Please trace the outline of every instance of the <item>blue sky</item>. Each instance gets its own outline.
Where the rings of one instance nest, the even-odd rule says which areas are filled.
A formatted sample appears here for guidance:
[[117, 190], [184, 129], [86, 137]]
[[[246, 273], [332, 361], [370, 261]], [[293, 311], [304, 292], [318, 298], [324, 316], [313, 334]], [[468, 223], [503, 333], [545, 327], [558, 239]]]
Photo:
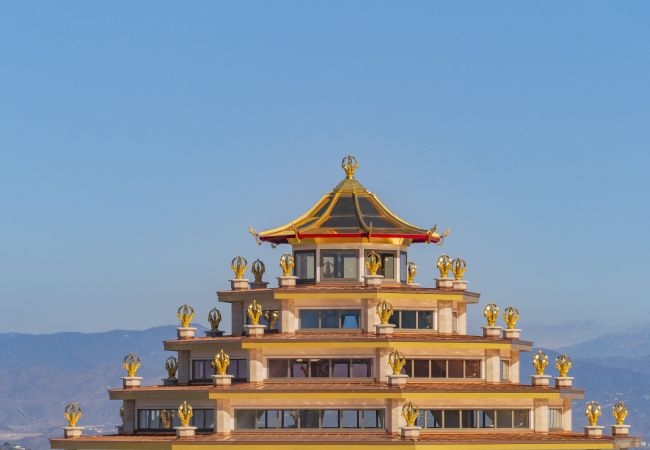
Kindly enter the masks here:
[[[201, 322], [216, 300], [213, 292], [228, 287], [230, 258], [238, 254], [266, 260], [271, 280], [279, 271], [275, 264], [283, 250], [257, 246], [246, 230], [249, 225], [259, 230], [283, 224], [302, 213], [341, 179], [340, 158], [351, 152], [361, 161], [357, 178], [401, 216], [425, 228], [436, 224], [453, 229], [443, 251], [467, 259], [470, 287], [483, 293], [483, 300], [519, 307], [524, 324], [570, 322], [621, 325], [650, 319], [648, 266], [650, 62], [650, 5], [646, 2], [218, 2], [3, 2], [0, 6], [0, 249], [0, 332], [90, 331], [174, 323], [178, 304], [194, 304]], [[420, 267], [419, 283], [431, 285], [438, 246], [417, 246], [410, 254]]]

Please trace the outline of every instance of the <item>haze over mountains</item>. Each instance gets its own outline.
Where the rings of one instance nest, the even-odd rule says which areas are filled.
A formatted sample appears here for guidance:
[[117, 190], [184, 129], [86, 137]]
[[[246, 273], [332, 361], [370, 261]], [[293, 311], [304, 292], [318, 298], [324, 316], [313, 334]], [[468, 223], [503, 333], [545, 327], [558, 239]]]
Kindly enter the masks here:
[[[117, 330], [99, 333], [60, 333], [45, 335], [35, 335], [15, 333], [0, 334], [0, 421], [0, 441], [16, 442], [35, 450], [49, 449], [47, 438], [60, 435], [64, 421], [62, 412], [66, 403], [77, 400], [82, 406], [84, 414], [80, 424], [86, 428], [86, 433], [113, 432], [119, 421], [119, 402], [108, 401], [107, 388], [120, 386], [120, 378], [123, 374], [120, 364], [125, 354], [132, 351], [142, 358], [142, 366], [139, 374], [144, 377], [143, 384], [158, 384], [164, 375], [164, 361], [169, 354], [163, 351], [161, 341], [175, 337], [175, 326], [163, 326], [141, 331]], [[558, 351], [564, 351], [574, 359], [574, 366], [570, 375], [574, 376], [576, 386], [587, 390], [585, 401], [598, 400], [603, 408], [602, 425], [609, 425], [612, 421], [609, 411], [612, 404], [622, 398], [630, 408], [629, 422], [635, 435], [650, 436], [650, 323], [633, 327], [627, 331], [609, 334], [581, 343], [561, 348], [556, 351], [548, 350], [550, 362], [548, 373], [555, 373], [551, 366]], [[584, 424], [583, 410], [584, 402], [577, 402], [574, 411], [574, 425], [577, 429]], [[528, 362], [530, 355], [524, 354], [521, 381], [528, 384], [533, 368]]]

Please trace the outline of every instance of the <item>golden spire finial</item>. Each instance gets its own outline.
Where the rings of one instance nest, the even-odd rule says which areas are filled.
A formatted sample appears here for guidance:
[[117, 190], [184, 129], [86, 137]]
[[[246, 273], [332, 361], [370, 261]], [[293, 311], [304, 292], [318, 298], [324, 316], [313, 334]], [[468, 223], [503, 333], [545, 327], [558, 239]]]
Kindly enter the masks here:
[[254, 299], [252, 303], [248, 305], [247, 313], [252, 325], [259, 325], [259, 321], [262, 315], [262, 310], [261, 306], [257, 303], [255, 299]]
[[449, 271], [452, 267], [452, 261], [450, 257], [443, 253], [437, 260], [437, 267], [440, 273], [440, 278], [449, 278]]
[[351, 155], [347, 155], [349, 156], [344, 157], [342, 161], [341, 166], [345, 172], [347, 179], [354, 179], [354, 174], [357, 169], [359, 165], [355, 157]]
[[233, 258], [231, 262], [231, 269], [233, 270], [235, 279], [243, 279], [245, 272], [248, 267], [248, 263], [247, 259], [241, 256], [236, 256], [238, 257]]
[[230, 365], [230, 359], [229, 355], [225, 353], [222, 348], [219, 353], [215, 357], [211, 364], [212, 368], [215, 370], [215, 374], [220, 375], [226, 375], [228, 366]]
[[402, 369], [406, 363], [405, 357], [402, 353], [397, 350], [395, 350], [389, 354], [388, 363], [393, 371], [393, 375], [397, 375], [400, 374]]
[[457, 280], [461, 280], [464, 273], [465, 273], [467, 266], [465, 260], [459, 257], [458, 257], [452, 262], [453, 266], [451, 269], [455, 279]]
[[66, 405], [64, 412], [64, 416], [68, 422], [68, 427], [75, 427], [78, 421], [82, 415], [82, 411], [80, 407], [77, 403], [73, 402]]
[[260, 259], [256, 259], [252, 264], [251, 270], [253, 274], [255, 283], [262, 283], [262, 279], [265, 272], [265, 265]]
[[408, 427], [414, 427], [417, 419], [419, 415], [419, 408], [410, 401], [402, 407], [402, 415], [406, 422]]
[[413, 262], [408, 262], [407, 267], [407, 284], [413, 284], [414, 279], [417, 273], [417, 265]]
[[181, 327], [185, 328], [189, 327], [193, 318], [195, 314], [194, 308], [186, 304], [184, 304], [178, 308], [177, 315], [181, 323]]
[[366, 255], [365, 265], [368, 271], [369, 275], [373, 276], [377, 275], [378, 270], [380, 269], [382, 264], [380, 255], [373, 251], [372, 251]]
[[164, 429], [170, 429], [171, 427], [171, 415], [168, 410], [162, 409], [160, 410], [159, 411], [159, 415], [163, 430]]
[[497, 317], [498, 319], [499, 310], [497, 305], [493, 303], [489, 303], [484, 309], [484, 317], [485, 317], [487, 321], [487, 325], [490, 327], [494, 327], [496, 323]]
[[380, 324], [386, 325], [393, 314], [393, 308], [392, 304], [384, 300], [377, 304], [376, 308], [376, 312], [380, 320]]
[[601, 407], [596, 401], [592, 401], [586, 404], [585, 412], [585, 416], [587, 417], [590, 426], [597, 426], [598, 420], [601, 415]]
[[183, 401], [178, 408], [178, 416], [182, 427], [190, 427], [190, 421], [193, 415], [193, 410], [191, 405], [187, 401]]
[[566, 377], [573, 364], [570, 357], [563, 353], [560, 356], [556, 357], [555, 365], [559, 372], [559, 377]]
[[126, 371], [128, 377], [135, 377], [138, 369], [139, 369], [141, 363], [141, 359], [132, 352], [124, 357], [123, 361], [122, 366]]
[[624, 422], [629, 412], [628, 408], [622, 401], [618, 401], [612, 408], [612, 414], [616, 421], [618, 425], [624, 425]]
[[173, 356], [172, 356], [168, 358], [167, 359], [165, 363], [165, 368], [168, 374], [168, 378], [176, 378], [176, 374], [178, 367], [178, 359]]
[[543, 376], [546, 368], [548, 364], [548, 357], [541, 349], [533, 356], [533, 365], [535, 368], [538, 376]]
[[282, 270], [283, 276], [286, 277], [291, 276], [294, 265], [294, 259], [292, 255], [288, 253], [286, 253], [281, 256], [280, 261], [280, 266]]
[[511, 306], [510, 306], [505, 309], [503, 313], [503, 317], [508, 329], [515, 329], [516, 324], [519, 319], [519, 313], [517, 309]]
[[211, 331], [218, 331], [219, 325], [222, 320], [222, 316], [219, 310], [215, 307], [209, 312], [208, 316], [208, 320], [210, 324], [211, 328]]
[[264, 314], [264, 318], [267, 320], [268, 324], [268, 329], [270, 330], [274, 329], [275, 324], [279, 318], [279, 311], [277, 310], [267, 310]]

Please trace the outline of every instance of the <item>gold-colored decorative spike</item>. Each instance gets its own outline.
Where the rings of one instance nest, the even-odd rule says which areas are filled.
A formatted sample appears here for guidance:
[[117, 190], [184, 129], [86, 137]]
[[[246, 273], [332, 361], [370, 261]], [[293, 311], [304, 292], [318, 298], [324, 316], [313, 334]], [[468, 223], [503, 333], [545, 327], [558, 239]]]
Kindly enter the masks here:
[[449, 278], [449, 272], [452, 268], [452, 261], [450, 257], [443, 253], [437, 260], [437, 267], [440, 274], [440, 278]]
[[373, 276], [377, 275], [378, 270], [380, 269], [382, 264], [380, 255], [373, 251], [371, 251], [366, 257], [365, 261], [365, 265], [368, 271], [369, 275]]
[[548, 364], [548, 357], [541, 349], [533, 356], [533, 366], [535, 367], [537, 375], [541, 376], [544, 375], [544, 371]]
[[262, 315], [262, 309], [260, 305], [254, 299], [253, 302], [248, 306], [247, 313], [252, 325], [258, 325]]
[[264, 313], [264, 318], [267, 320], [268, 324], [268, 328], [269, 330], [274, 329], [275, 325], [275, 324], [279, 318], [279, 311], [277, 310], [269, 310]]
[[252, 263], [251, 270], [253, 274], [255, 283], [262, 283], [263, 281], [262, 279], [265, 272], [265, 265], [259, 258]]
[[209, 312], [208, 317], [208, 323], [209, 321], [211, 327], [211, 331], [218, 331], [220, 323], [222, 320], [222, 316], [219, 310], [215, 307]]
[[511, 306], [509, 306], [504, 310], [503, 314], [503, 318], [506, 324], [508, 329], [515, 329], [517, 321], [519, 320], [519, 313], [517, 309]]
[[354, 172], [358, 169], [359, 165], [355, 157], [351, 155], [347, 155], [349, 156], [344, 157], [341, 164], [342, 169], [344, 170], [348, 179], [354, 178]]
[[178, 367], [178, 361], [176, 357], [172, 356], [171, 356], [166, 360], [165, 365], [165, 370], [166, 370], [168, 374], [168, 378], [175, 378]]
[[171, 427], [171, 414], [166, 410], [163, 409], [159, 411], [160, 420], [162, 425], [163, 430], [164, 429], [170, 429]]
[[592, 401], [586, 404], [585, 415], [587, 418], [590, 426], [597, 426], [598, 421], [601, 414], [601, 407], [596, 401]]
[[193, 415], [193, 410], [191, 405], [187, 401], [183, 401], [178, 408], [178, 416], [182, 427], [189, 427], [191, 419]]
[[443, 246], [445, 238], [450, 234], [451, 230], [449, 229], [446, 230], [441, 234], [437, 232], [437, 224], [427, 231], [427, 243], [436, 242], [438, 246]]
[[413, 282], [417, 273], [417, 265], [413, 262], [408, 262], [407, 267], [407, 284], [413, 284]]
[[280, 266], [282, 270], [283, 276], [287, 277], [292, 275], [292, 271], [294, 266], [294, 259], [292, 255], [287, 253], [286, 253], [281, 256], [280, 261]]
[[82, 415], [82, 411], [80, 406], [77, 403], [73, 402], [66, 405], [64, 412], [64, 416], [68, 423], [68, 427], [76, 427], [78, 421]]
[[461, 280], [466, 270], [467, 266], [465, 260], [459, 257], [458, 257], [453, 261], [453, 265], [452, 272], [456, 280]]
[[404, 405], [402, 409], [402, 415], [404, 418], [408, 427], [414, 427], [417, 419], [419, 415], [419, 408], [410, 401]]
[[181, 327], [185, 328], [190, 327], [191, 322], [194, 317], [195, 313], [194, 308], [186, 304], [178, 307], [177, 316], [181, 323]]
[[563, 352], [560, 356], [556, 357], [555, 365], [559, 372], [559, 377], [566, 377], [573, 364], [571, 358], [565, 354]]
[[222, 348], [219, 353], [215, 356], [213, 361], [212, 361], [211, 365], [214, 370], [216, 375], [226, 375], [228, 366], [230, 365], [230, 359], [229, 355], [225, 353]]
[[616, 421], [617, 425], [624, 425], [625, 419], [627, 418], [629, 411], [627, 406], [621, 401], [618, 401], [612, 408], [612, 414]]
[[123, 361], [122, 366], [126, 371], [128, 377], [135, 377], [138, 370], [141, 364], [141, 361], [139, 357], [135, 355], [132, 352], [124, 357]]
[[497, 305], [493, 303], [489, 303], [484, 309], [484, 316], [487, 321], [487, 325], [490, 327], [494, 327], [499, 314], [499, 310]]
[[405, 366], [406, 362], [405, 356], [397, 350], [395, 350], [389, 354], [388, 363], [391, 368], [393, 372], [393, 375], [397, 375], [401, 373], [402, 368]]
[[376, 312], [380, 320], [380, 324], [386, 325], [393, 314], [393, 308], [392, 304], [385, 300], [384, 300], [377, 304], [376, 308]]
[[233, 258], [231, 262], [231, 269], [233, 270], [235, 279], [243, 279], [246, 271], [248, 267], [248, 262], [245, 257], [240, 256], [236, 256], [238, 257]]

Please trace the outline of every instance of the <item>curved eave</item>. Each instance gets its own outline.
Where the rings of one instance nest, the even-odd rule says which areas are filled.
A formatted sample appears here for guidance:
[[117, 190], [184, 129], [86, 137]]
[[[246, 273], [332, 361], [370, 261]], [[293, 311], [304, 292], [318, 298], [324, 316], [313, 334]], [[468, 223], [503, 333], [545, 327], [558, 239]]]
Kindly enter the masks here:
[[264, 236], [260, 234], [260, 239], [265, 242], [282, 243], [289, 243], [289, 239], [300, 239], [333, 238], [364, 238], [368, 239], [375, 238], [379, 238], [408, 239], [416, 243], [428, 242], [435, 243], [439, 242], [440, 238], [426, 233], [420, 234], [404, 234], [382, 233], [309, 233], [302, 233], [298, 232], [289, 234]]

